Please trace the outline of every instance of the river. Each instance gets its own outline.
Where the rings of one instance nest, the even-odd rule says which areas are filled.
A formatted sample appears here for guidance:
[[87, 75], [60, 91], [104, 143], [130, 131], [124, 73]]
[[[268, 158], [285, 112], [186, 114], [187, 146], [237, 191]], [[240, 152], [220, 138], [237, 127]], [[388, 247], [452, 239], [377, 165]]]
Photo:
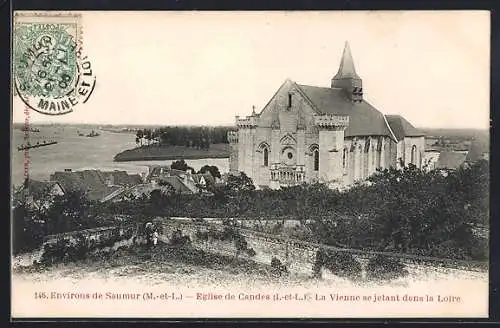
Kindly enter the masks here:
[[[38, 141], [57, 141], [57, 144], [28, 150], [29, 160], [29, 177], [36, 180], [48, 180], [52, 173], [66, 169], [78, 170], [87, 169], [114, 170], [125, 170], [130, 173], [139, 173], [147, 172], [148, 166], [153, 164], [170, 165], [172, 160], [139, 161], [123, 162], [114, 162], [113, 157], [121, 151], [135, 147], [135, 136], [131, 133], [118, 133], [99, 130], [100, 136], [96, 137], [89, 137], [79, 136], [78, 131], [86, 135], [93, 130], [72, 126], [39, 126], [40, 132], [29, 132], [29, 143], [34, 144]], [[16, 150], [18, 146], [25, 143], [24, 137], [26, 133], [16, 128], [12, 134], [12, 154], [11, 158], [12, 168], [12, 184], [19, 185], [24, 179], [24, 160], [25, 152]], [[188, 164], [196, 170], [207, 164], [217, 166], [221, 173], [227, 172], [229, 168], [229, 159], [212, 159], [186, 160]]]

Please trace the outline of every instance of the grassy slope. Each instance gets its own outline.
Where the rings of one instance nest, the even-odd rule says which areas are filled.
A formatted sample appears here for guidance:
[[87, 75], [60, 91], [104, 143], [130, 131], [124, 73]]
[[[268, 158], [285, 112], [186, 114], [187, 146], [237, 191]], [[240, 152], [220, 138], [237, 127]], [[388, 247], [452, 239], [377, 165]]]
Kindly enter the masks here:
[[229, 144], [212, 144], [209, 149], [202, 149], [190, 148], [183, 146], [147, 146], [123, 151], [115, 156], [114, 160], [118, 162], [128, 161], [151, 160], [166, 160], [189, 159], [218, 158], [229, 158], [230, 146]]

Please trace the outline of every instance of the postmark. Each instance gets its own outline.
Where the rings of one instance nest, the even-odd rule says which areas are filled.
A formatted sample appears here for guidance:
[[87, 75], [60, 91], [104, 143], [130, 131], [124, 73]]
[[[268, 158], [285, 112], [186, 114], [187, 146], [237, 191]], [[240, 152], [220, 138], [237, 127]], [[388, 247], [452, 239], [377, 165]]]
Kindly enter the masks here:
[[70, 113], [80, 104], [86, 103], [94, 90], [96, 80], [91, 63], [87, 56], [83, 55], [81, 25], [80, 16], [76, 14], [58, 14], [50, 13], [43, 14], [17, 13], [14, 17], [13, 40], [13, 67], [15, 92], [28, 107], [40, 113], [48, 115], [60, 115]]

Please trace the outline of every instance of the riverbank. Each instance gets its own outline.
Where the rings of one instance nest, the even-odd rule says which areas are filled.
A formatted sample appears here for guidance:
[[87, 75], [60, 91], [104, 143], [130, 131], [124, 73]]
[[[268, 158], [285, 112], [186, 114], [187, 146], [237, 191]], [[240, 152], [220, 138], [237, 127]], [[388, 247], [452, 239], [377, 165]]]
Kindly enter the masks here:
[[215, 158], [229, 158], [230, 148], [230, 144], [212, 144], [209, 149], [199, 149], [182, 146], [157, 146], [159, 145], [144, 146], [123, 151], [114, 156], [114, 161], [117, 162], [136, 161], [159, 160], [171, 160], [186, 159], [184, 160]]

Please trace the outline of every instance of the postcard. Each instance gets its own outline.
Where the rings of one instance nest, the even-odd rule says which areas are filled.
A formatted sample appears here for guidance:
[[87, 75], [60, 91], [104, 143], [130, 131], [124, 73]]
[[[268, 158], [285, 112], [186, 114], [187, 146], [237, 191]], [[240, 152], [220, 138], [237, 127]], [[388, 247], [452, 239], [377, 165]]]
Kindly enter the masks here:
[[12, 228], [11, 297], [13, 318], [397, 318], [488, 317], [489, 219], [489, 165], [490, 19], [488, 11], [240, 11], [228, 12], [206, 11], [15, 11], [12, 19], [12, 127], [11, 132]]

